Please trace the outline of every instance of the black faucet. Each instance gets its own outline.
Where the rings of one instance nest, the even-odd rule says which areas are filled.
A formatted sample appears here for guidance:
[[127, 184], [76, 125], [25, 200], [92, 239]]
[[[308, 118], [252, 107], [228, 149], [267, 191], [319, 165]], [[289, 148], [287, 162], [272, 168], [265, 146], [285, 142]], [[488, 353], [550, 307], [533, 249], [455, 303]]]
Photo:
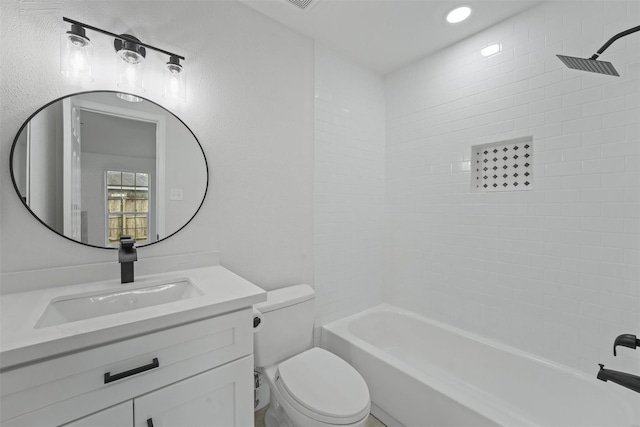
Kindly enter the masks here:
[[640, 394], [640, 377], [627, 373], [608, 369], [604, 369], [604, 365], [599, 363], [600, 369], [597, 375], [597, 378], [603, 381], [611, 381], [636, 392]]
[[[636, 392], [640, 393], [640, 377], [627, 373], [608, 369], [604, 369], [604, 364], [599, 364], [600, 369], [597, 375], [597, 378], [603, 381], [611, 381]], [[634, 349], [640, 345], [640, 340], [635, 337], [637, 336], [630, 334], [624, 334], [618, 336], [615, 340], [613, 350], [614, 356], [617, 356], [616, 351], [616, 346], [623, 346]]]
[[134, 246], [135, 240], [132, 239], [130, 235], [122, 235], [120, 238], [120, 246], [118, 258], [121, 265], [121, 283], [129, 283], [134, 281], [134, 262], [137, 261], [137, 254], [136, 249]]

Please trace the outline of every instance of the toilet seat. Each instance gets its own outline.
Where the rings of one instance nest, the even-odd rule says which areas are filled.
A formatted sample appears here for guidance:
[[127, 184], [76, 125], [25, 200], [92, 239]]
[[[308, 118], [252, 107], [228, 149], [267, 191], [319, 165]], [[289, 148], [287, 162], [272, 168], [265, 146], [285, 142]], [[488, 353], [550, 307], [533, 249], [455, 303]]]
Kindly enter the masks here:
[[337, 356], [325, 350], [318, 348], [314, 348], [297, 355], [281, 363], [276, 374], [276, 386], [288, 403], [300, 412], [308, 417], [321, 422], [331, 424], [351, 424], [363, 419], [369, 413], [370, 407], [369, 391], [364, 379], [353, 367]]

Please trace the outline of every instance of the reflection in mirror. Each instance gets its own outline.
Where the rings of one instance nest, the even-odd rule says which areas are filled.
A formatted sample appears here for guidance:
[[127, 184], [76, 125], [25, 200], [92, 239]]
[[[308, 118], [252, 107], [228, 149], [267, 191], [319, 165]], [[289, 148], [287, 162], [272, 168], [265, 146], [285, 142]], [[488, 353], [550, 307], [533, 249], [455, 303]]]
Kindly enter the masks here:
[[205, 197], [208, 185], [208, 168], [202, 147], [189, 128], [171, 112], [148, 100], [134, 104], [120, 100], [113, 91], [74, 94], [57, 100], [40, 109], [23, 125], [15, 139], [10, 156], [12, 178], [18, 195], [32, 214], [53, 231], [74, 241], [97, 247], [117, 247], [121, 235], [129, 233], [136, 241], [136, 247], [154, 243], [179, 231], [195, 216]]

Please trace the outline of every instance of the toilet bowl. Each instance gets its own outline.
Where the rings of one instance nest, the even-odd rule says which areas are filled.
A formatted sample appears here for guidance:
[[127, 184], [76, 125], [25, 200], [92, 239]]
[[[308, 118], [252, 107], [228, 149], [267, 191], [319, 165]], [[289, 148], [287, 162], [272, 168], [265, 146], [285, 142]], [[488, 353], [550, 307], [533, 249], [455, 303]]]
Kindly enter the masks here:
[[283, 426], [295, 427], [300, 426], [311, 427], [338, 426], [348, 426], [359, 427], [365, 425], [370, 411], [370, 402], [368, 389], [364, 380], [356, 370], [334, 354], [319, 348], [313, 348], [289, 359], [279, 365], [266, 368], [264, 372], [271, 391], [271, 402], [265, 418], [268, 427]]
[[254, 354], [257, 368], [264, 374], [270, 390], [270, 406], [265, 415], [266, 427], [325, 427], [334, 426], [356, 427], [365, 426], [370, 410], [370, 398], [368, 388], [362, 376], [349, 364], [334, 354], [320, 348], [310, 348], [313, 324], [313, 290], [307, 285], [300, 285], [269, 292], [267, 301], [254, 307], [264, 315], [264, 324], [261, 330], [254, 335]]

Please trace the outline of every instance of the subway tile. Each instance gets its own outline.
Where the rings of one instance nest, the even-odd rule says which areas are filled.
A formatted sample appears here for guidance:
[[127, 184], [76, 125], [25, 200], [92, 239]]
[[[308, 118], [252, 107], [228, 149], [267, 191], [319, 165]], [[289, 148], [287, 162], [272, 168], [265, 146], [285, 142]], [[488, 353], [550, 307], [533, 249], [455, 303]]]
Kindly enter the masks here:
[[621, 142], [625, 140], [625, 128], [611, 128], [613, 129], [599, 130], [582, 133], [582, 145], [595, 145], [606, 144], [616, 142]]
[[602, 187], [636, 187], [640, 186], [640, 174], [633, 172], [624, 172], [620, 173], [608, 173], [602, 175]]
[[552, 111], [545, 113], [545, 124], [562, 123], [582, 117], [582, 112], [580, 106], [575, 106]]
[[[549, 92], [549, 88], [555, 84], [559, 84], [562, 80], [562, 69], [558, 69], [550, 72], [546, 72], [543, 74], [533, 77], [528, 80], [530, 89], [533, 89], [541, 87], [545, 87], [545, 96], [549, 97], [553, 96], [554, 90], [550, 91]], [[578, 82], [578, 86], [580, 86], [580, 82]]]
[[564, 124], [560, 123], [555, 124], [550, 124], [542, 126], [536, 126], [529, 129], [531, 134], [534, 136], [534, 139], [554, 137], [559, 136], [563, 134]]
[[[543, 100], [545, 97], [545, 93], [544, 88], [537, 88], [535, 89], [531, 89], [524, 92], [518, 93], [514, 95], [514, 105], [519, 105], [531, 103], [537, 101]], [[528, 80], [526, 80], [526, 81], [528, 85]]]
[[628, 171], [640, 171], [640, 156], [628, 156], [624, 158], [624, 160], [625, 164], [624, 169]]
[[587, 203], [610, 203], [623, 202], [625, 199], [625, 193], [624, 189], [620, 188], [593, 188], [591, 189], [585, 189], [581, 190], [581, 201]]
[[624, 189], [625, 193], [624, 194], [624, 201], [627, 202], [639, 202], [640, 200], [640, 187], [630, 187]]
[[594, 146], [589, 146], [587, 147], [573, 148], [562, 150], [562, 160], [565, 161], [589, 160], [601, 158], [601, 151], [600, 147]]
[[566, 162], [547, 164], [545, 168], [546, 176], [551, 176], [574, 175], [582, 173], [582, 163], [578, 161], [573, 162]]
[[546, 191], [544, 201], [551, 203], [563, 202], [564, 203], [578, 203], [581, 201], [581, 197], [580, 190], [561, 190], [557, 191]]
[[515, 81], [523, 80], [524, 79], [529, 79], [536, 76], [543, 74], [545, 71], [544, 63], [536, 63], [520, 69], [514, 71], [514, 77]]
[[565, 216], [581, 217], [588, 216], [601, 216], [602, 207], [600, 203], [566, 203], [562, 205], [562, 215]]
[[[583, 117], [587, 117], [601, 115], [608, 113], [613, 113], [627, 109], [626, 104], [625, 97], [619, 97], [617, 98], [611, 98], [599, 101], [588, 103], [582, 105], [582, 113]], [[612, 127], [610, 126], [603, 126], [606, 127]]]
[[626, 126], [625, 131], [625, 139], [628, 141], [640, 142], [640, 124], [638, 124], [634, 125]]
[[598, 130], [602, 128], [602, 121], [603, 121], [601, 117], [594, 117], [592, 118], [584, 118], [573, 120], [566, 121], [562, 123], [562, 134], [582, 133], [587, 132]]
[[557, 96], [552, 98], [547, 98], [543, 100], [535, 102], [530, 103], [529, 106], [530, 114], [545, 113], [555, 110], [558, 110], [562, 108], [562, 96]]
[[[558, 82], [553, 82], [545, 88], [545, 97], [552, 97], [576, 92], [581, 90], [582, 86], [581, 80], [577, 78], [569, 80], [562, 80], [562, 76]], [[564, 69], [556, 71], [561, 75]]]
[[562, 189], [577, 189], [594, 188], [598, 188], [602, 186], [601, 178], [600, 175], [569, 175], [565, 176], [562, 176]]
[[[621, 314], [633, 304], [639, 304], [640, 252], [635, 237], [640, 237], [640, 170], [640, 121], [634, 118], [640, 103], [633, 73], [640, 70], [640, 55], [625, 41], [606, 53], [624, 76], [618, 79], [567, 69], [554, 57], [555, 52], [579, 56], [606, 38], [604, 31], [620, 24], [615, 7], [604, 13], [605, 1], [582, 2], [578, 16], [573, 16], [568, 3], [548, 2], [506, 21], [505, 27], [483, 32], [435, 56], [426, 58], [385, 78], [387, 102], [385, 181], [387, 244], [393, 248], [385, 267], [397, 280], [384, 286], [392, 300], [460, 327], [474, 328], [490, 336], [584, 370], [590, 355], [599, 354], [600, 342], [611, 343], [606, 334], [637, 318]], [[494, 194], [471, 194], [464, 153], [470, 145], [527, 135], [534, 136], [534, 191]], [[508, 55], [488, 61], [490, 68], [482, 69], [473, 48], [497, 30], [515, 35], [503, 44]], [[343, 139], [343, 127], [322, 127]], [[532, 340], [520, 339], [518, 331], [531, 331]], [[333, 208], [344, 215], [350, 212], [337, 202]], [[351, 228], [367, 220], [354, 221], [364, 210], [352, 216]], [[347, 170], [325, 169], [340, 178]], [[452, 151], [461, 154], [456, 160], [447, 157]], [[320, 105], [321, 110], [332, 113], [330, 106]], [[366, 164], [354, 166], [364, 174]], [[576, 336], [569, 346], [565, 336]], [[323, 214], [329, 219], [336, 218], [330, 211]]]
[[640, 108], [633, 109], [606, 114], [602, 115], [602, 127], [606, 129], [607, 128], [618, 127], [630, 125], [636, 125], [640, 120]]
[[[584, 174], [595, 174], [610, 173], [620, 171], [625, 169], [625, 157], [615, 157], [613, 158], [586, 160], [582, 161], [582, 170]], [[595, 147], [599, 150], [600, 151], [599, 147]]]
[[[637, 234], [611, 233], [607, 233], [602, 235], [602, 240], [601, 245], [605, 247], [610, 247], [624, 249], [629, 249], [640, 250], [640, 238]], [[613, 260], [609, 262], [615, 262], [622, 258], [622, 256], [616, 260]]]
[[603, 86], [603, 99], [614, 98], [625, 96], [632, 93], [640, 93], [640, 79], [636, 78], [637, 79], [624, 79], [620, 81], [614, 83], [608, 84]]
[[580, 229], [587, 231], [599, 232], [606, 233], [620, 233], [624, 232], [624, 224], [620, 221], [615, 221], [610, 218], [602, 217], [582, 217], [580, 223]]
[[577, 105], [581, 105], [590, 103], [598, 101], [602, 99], [602, 89], [603, 88], [599, 87], [573, 92], [562, 95], [562, 105], [565, 107]]

